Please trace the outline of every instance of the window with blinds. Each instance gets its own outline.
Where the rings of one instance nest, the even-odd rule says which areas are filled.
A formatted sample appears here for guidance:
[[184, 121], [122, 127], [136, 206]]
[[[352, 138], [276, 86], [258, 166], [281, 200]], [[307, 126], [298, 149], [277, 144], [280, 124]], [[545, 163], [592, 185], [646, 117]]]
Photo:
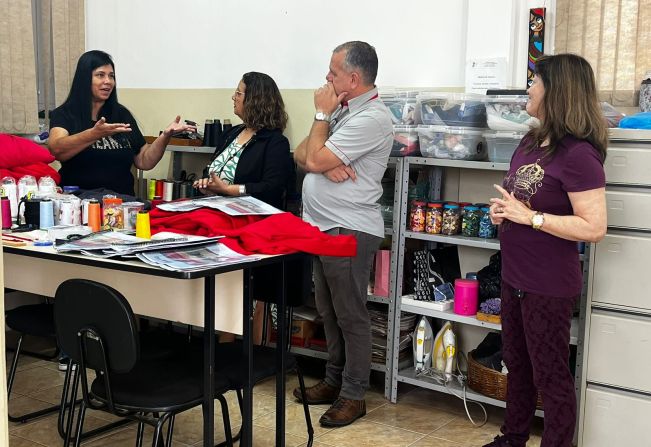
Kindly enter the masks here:
[[639, 87], [645, 73], [651, 69], [651, 0], [556, 0], [555, 53], [569, 52], [581, 55], [589, 61], [594, 69], [602, 99], [616, 106], [637, 106]]

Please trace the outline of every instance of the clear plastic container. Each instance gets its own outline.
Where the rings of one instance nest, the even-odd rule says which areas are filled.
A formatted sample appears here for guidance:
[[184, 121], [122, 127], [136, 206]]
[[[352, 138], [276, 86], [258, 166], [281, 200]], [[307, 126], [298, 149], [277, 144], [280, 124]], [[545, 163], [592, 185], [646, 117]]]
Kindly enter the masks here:
[[390, 111], [392, 121], [394, 125], [413, 125], [418, 124], [416, 111], [417, 103], [416, 97], [420, 93], [416, 91], [409, 91], [389, 90], [381, 91], [380, 98]]
[[500, 131], [528, 132], [531, 128], [539, 125], [539, 121], [528, 114], [526, 110], [526, 106], [528, 99], [528, 95], [490, 95], [485, 98], [485, 103], [488, 127], [493, 130]]
[[418, 156], [420, 155], [418, 134], [416, 125], [394, 125], [394, 138], [392, 150], [390, 155], [399, 157], [408, 156]]
[[487, 128], [486, 115], [486, 110], [484, 100], [484, 96], [473, 94], [447, 93], [422, 93], [417, 96], [417, 110], [418, 114], [417, 118], [424, 124], [429, 125], [442, 125], [458, 127]]
[[44, 196], [50, 196], [56, 194], [56, 190], [57, 186], [53, 178], [49, 176], [42, 176], [38, 181], [38, 189], [39, 195]]
[[441, 234], [448, 235], [455, 235], [461, 233], [461, 214], [460, 210], [459, 205], [455, 204], [448, 204], [450, 203], [444, 205], [444, 209], [442, 217], [442, 223]]
[[441, 126], [418, 126], [419, 143], [422, 156], [427, 157], [462, 160], [486, 160], [486, 147], [483, 137], [483, 132], [480, 130], [465, 128]]
[[510, 163], [512, 156], [525, 134], [526, 133], [510, 132], [485, 132], [483, 135], [486, 141], [488, 161], [503, 163]]
[[409, 217], [408, 227], [410, 231], [415, 232], [425, 232], [426, 214], [426, 204], [424, 201], [416, 200], [411, 203], [411, 207]]
[[465, 207], [462, 216], [462, 235], [468, 237], [477, 237], [479, 232], [480, 222], [482, 214], [478, 207], [470, 205]]

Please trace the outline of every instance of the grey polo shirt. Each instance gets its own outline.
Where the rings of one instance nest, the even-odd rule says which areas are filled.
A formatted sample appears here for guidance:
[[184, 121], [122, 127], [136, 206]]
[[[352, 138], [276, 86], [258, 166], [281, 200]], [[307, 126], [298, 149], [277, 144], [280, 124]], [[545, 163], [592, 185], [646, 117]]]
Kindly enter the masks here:
[[324, 231], [337, 227], [360, 231], [380, 237], [384, 237], [384, 226], [377, 201], [382, 193], [381, 180], [385, 172], [393, 140], [393, 129], [389, 111], [378, 97], [377, 88], [348, 101], [348, 107], [341, 106], [333, 113], [330, 125], [329, 137], [325, 144], [345, 165], [350, 166], [355, 170], [357, 177], [356, 181], [349, 180], [339, 183], [332, 182], [320, 173], [308, 173], [304, 179], [302, 194], [304, 220]]

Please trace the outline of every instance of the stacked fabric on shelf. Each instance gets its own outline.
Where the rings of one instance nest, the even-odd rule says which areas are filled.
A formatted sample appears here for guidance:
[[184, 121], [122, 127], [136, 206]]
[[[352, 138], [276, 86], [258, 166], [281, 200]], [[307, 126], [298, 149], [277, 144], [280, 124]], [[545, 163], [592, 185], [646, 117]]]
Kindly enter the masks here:
[[17, 181], [22, 177], [26, 175], [33, 175], [38, 181], [41, 177], [48, 176], [53, 178], [58, 185], [60, 182], [60, 175], [56, 170], [49, 166], [55, 159], [48, 149], [30, 140], [12, 135], [0, 133], [0, 178], [7, 176], [13, 177]]

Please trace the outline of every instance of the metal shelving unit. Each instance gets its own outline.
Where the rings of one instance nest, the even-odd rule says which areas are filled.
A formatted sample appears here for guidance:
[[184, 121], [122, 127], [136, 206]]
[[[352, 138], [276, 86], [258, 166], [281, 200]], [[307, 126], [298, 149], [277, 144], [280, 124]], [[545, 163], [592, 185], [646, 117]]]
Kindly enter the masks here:
[[[443, 243], [492, 250], [500, 250], [499, 239], [487, 239], [458, 236], [434, 235], [407, 231], [409, 171], [411, 165], [430, 167], [436, 180], [432, 186], [432, 192], [436, 198], [441, 196], [441, 182], [444, 168], [452, 168], [497, 171], [508, 171], [509, 163], [500, 163], [452, 160], [416, 157], [405, 157], [397, 166], [394, 211], [394, 236], [392, 243], [390, 296], [394, 304], [390, 314], [389, 335], [395, 347], [397, 343], [397, 333], [400, 323], [400, 312], [407, 312], [455, 322], [459, 324], [481, 327], [490, 330], [501, 330], [501, 325], [478, 320], [473, 316], [463, 316], [455, 314], [452, 310], [441, 311], [433, 308], [426, 302], [414, 300], [403, 294], [402, 287], [406, 238], [432, 243]], [[505, 402], [482, 395], [467, 388], [464, 390], [458, 382], [441, 383], [423, 375], [418, 375], [412, 366], [404, 367], [397, 362], [397, 351], [393, 348], [392, 357], [392, 372], [385, 388], [385, 397], [396, 403], [398, 383], [405, 383], [441, 392], [464, 395], [469, 399], [501, 407], [505, 407]], [[580, 392], [581, 365], [583, 352], [583, 337], [585, 321], [586, 286], [581, 298], [580, 316], [572, 321], [571, 336], [571, 343], [577, 346], [577, 368], [576, 373], [577, 393]], [[586, 253], [579, 257], [583, 261], [584, 281], [587, 285], [589, 244], [586, 244]], [[543, 417], [543, 410], [538, 410], [535, 415]]]

